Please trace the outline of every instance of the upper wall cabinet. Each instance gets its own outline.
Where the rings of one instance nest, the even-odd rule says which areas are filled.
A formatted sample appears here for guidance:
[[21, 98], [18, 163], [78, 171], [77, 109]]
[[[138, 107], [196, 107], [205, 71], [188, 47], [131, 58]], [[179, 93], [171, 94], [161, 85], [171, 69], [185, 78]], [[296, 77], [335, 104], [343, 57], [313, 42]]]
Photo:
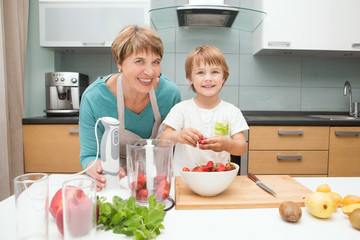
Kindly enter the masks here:
[[341, 1], [335, 0], [319, 0], [315, 1], [311, 0], [264, 0], [260, 9], [268, 14], [263, 22], [253, 33], [253, 40], [254, 54], [286, 54], [313, 55], [322, 53], [352, 51], [360, 51], [360, 33], [356, 28], [356, 23], [360, 21], [360, 17], [357, 11], [360, 6], [360, 1], [356, 0], [345, 0]]
[[330, 28], [330, 32], [329, 41], [331, 50], [340, 51], [360, 51], [360, 30], [358, 24], [360, 21], [360, 16], [359, 12], [360, 6], [360, 0], [330, 0], [330, 13], [331, 11], [329, 22]]
[[71, 0], [39, 0], [39, 7], [40, 41], [40, 46], [45, 47], [110, 47], [115, 37], [122, 28], [129, 24], [135, 24], [143, 26], [149, 26], [149, 18], [148, 11], [150, 7], [150, 0]]

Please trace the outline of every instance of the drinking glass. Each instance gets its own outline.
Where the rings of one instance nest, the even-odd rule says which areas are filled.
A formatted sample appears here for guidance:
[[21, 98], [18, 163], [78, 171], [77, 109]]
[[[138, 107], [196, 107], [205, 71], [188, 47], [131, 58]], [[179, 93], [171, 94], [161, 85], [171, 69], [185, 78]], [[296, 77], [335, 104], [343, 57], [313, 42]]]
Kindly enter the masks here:
[[48, 175], [44, 173], [31, 173], [18, 176], [14, 180], [15, 198], [17, 226], [17, 235], [18, 239], [30, 239], [43, 240], [48, 239], [48, 216], [49, 208], [48, 190], [49, 186]]
[[64, 238], [66, 240], [83, 239], [90, 240], [95, 239], [96, 229], [96, 217], [97, 213], [96, 200], [96, 181], [88, 176], [76, 176], [65, 180], [62, 186], [63, 204], [63, 216]]

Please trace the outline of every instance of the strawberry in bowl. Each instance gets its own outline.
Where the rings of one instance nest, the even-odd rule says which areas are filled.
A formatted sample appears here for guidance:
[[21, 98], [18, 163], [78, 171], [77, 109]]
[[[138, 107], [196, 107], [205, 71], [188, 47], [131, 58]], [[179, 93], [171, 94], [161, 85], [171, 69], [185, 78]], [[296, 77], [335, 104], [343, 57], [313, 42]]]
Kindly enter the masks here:
[[180, 171], [180, 175], [182, 179], [189, 188], [194, 192], [199, 195], [208, 197], [215, 196], [221, 193], [227, 189], [233, 181], [239, 170], [239, 165], [230, 162], [226, 164], [216, 163], [209, 161], [206, 165], [198, 166], [192, 169], [184, 167], [182, 171]]

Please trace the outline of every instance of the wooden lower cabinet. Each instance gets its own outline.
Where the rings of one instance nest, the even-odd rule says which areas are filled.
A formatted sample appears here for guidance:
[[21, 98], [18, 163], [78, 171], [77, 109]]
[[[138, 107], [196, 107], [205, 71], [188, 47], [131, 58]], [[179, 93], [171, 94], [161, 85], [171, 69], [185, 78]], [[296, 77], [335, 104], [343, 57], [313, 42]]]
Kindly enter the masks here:
[[330, 130], [329, 158], [329, 177], [360, 177], [360, 127], [331, 127]]
[[41, 124], [35, 125], [29, 124], [31, 125], [23, 125], [24, 162], [26, 173], [33, 172], [58, 173], [72, 173], [81, 171], [82, 169], [79, 158], [80, 150], [80, 146], [78, 129], [78, 125], [65, 125]]
[[250, 126], [249, 135], [248, 171], [254, 174], [281, 174], [295, 176], [328, 176], [328, 170], [329, 126]]
[[258, 174], [275, 174], [298, 175], [327, 175], [328, 167], [328, 151], [249, 151], [249, 159], [250, 159], [248, 168], [250, 172]]

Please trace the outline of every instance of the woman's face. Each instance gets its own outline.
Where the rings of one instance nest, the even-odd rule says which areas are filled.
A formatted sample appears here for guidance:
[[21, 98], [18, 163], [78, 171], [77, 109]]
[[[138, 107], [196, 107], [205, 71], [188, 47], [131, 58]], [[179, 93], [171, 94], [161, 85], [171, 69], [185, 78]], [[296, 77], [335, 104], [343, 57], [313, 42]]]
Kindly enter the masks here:
[[191, 74], [191, 78], [188, 79], [189, 81], [194, 87], [198, 96], [199, 95], [210, 97], [218, 95], [225, 81], [223, 71], [221, 67], [216, 65], [210, 65], [202, 63], [197, 67], [194, 62], [193, 68]]
[[152, 86], [156, 81], [161, 72], [160, 62], [161, 60], [160, 56], [149, 51], [142, 51], [144, 52], [134, 53], [125, 58], [121, 65], [118, 64], [119, 69], [121, 69], [122, 73], [122, 78], [125, 83], [129, 84], [129, 86], [133, 88], [137, 91], [143, 93], [148, 93], [151, 89]]

